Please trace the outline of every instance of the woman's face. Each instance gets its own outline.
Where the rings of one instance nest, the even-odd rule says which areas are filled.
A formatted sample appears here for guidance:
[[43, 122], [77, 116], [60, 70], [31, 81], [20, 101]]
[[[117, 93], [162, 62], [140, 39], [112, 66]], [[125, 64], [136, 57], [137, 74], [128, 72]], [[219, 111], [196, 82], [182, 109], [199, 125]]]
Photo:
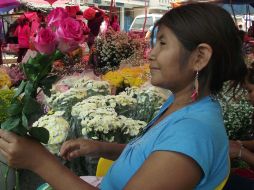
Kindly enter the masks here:
[[151, 82], [153, 85], [168, 89], [169, 89], [175, 93], [184, 88], [188, 85], [193, 82], [195, 74], [194, 75], [193, 69], [188, 62], [188, 60], [184, 60], [184, 53], [185, 51], [183, 47], [172, 31], [168, 27], [161, 25], [158, 32], [155, 46], [152, 50], [150, 56], [151, 63], [150, 66], [151, 78]]
[[247, 81], [245, 83], [245, 88], [247, 89], [248, 93], [247, 99], [248, 99], [250, 103], [254, 106], [254, 84], [250, 83]]

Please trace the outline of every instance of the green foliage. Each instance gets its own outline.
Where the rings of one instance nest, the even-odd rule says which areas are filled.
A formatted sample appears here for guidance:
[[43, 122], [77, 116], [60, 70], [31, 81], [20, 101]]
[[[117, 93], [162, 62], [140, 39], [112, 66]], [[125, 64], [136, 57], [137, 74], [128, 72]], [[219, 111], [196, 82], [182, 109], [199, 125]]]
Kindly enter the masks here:
[[49, 133], [46, 129], [42, 128], [29, 128], [29, 127], [35, 119], [37, 120], [38, 118], [34, 118], [35, 116], [39, 116], [43, 111], [41, 106], [36, 100], [37, 93], [39, 88], [43, 90], [45, 94], [50, 95], [50, 89], [57, 78], [54, 76], [48, 76], [51, 71], [53, 61], [60, 58], [63, 54], [57, 50], [54, 54], [50, 55], [45, 55], [39, 54], [34, 58], [30, 58], [26, 64], [23, 64], [23, 69], [27, 79], [26, 81], [22, 81], [17, 90], [15, 94], [10, 100], [11, 103], [6, 110], [7, 115], [5, 118], [6, 120], [1, 124], [1, 128], [14, 132], [20, 135], [26, 135], [28, 134], [39, 141], [47, 144], [49, 137]]

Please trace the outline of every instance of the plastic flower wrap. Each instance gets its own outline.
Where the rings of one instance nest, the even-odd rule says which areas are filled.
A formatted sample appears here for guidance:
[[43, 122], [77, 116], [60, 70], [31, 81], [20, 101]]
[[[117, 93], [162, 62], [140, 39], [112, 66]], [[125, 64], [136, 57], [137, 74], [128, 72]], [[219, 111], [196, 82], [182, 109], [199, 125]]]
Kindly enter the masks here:
[[67, 91], [66, 92], [53, 94], [50, 98], [47, 99], [48, 106], [55, 111], [65, 111], [65, 115], [68, 119], [69, 113], [70, 111], [72, 106], [86, 98], [87, 98], [87, 94], [86, 89], [82, 88], [76, 89], [78, 88], [72, 88]]
[[11, 79], [5, 69], [0, 69], [0, 89], [4, 87], [10, 87], [12, 83], [11, 84]]
[[39, 120], [33, 123], [32, 127], [42, 127], [46, 128], [49, 132], [49, 140], [47, 144], [45, 145], [50, 152], [54, 154], [58, 154], [62, 143], [65, 141], [68, 135], [70, 127], [68, 122], [62, 117], [63, 112], [56, 112], [52, 115], [46, 115], [40, 118], [39, 119]]
[[14, 91], [9, 89], [0, 89], [0, 124], [8, 117], [7, 110], [10, 105], [11, 105], [11, 101], [14, 95]]
[[88, 80], [81, 79], [74, 83], [74, 88], [82, 88], [86, 89], [88, 96], [99, 95], [99, 94], [103, 95], [107, 95], [110, 94], [110, 86], [108, 82], [104, 81]]

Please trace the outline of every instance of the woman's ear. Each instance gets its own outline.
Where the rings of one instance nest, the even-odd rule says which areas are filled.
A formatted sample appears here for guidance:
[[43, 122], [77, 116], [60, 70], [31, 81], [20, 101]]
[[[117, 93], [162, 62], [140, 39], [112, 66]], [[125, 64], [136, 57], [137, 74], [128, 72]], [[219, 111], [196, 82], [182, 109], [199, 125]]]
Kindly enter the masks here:
[[210, 60], [212, 55], [213, 50], [212, 50], [211, 46], [205, 43], [200, 43], [202, 44], [199, 44], [194, 52], [193, 68], [195, 71], [199, 71], [203, 69], [205, 67], [206, 67]]

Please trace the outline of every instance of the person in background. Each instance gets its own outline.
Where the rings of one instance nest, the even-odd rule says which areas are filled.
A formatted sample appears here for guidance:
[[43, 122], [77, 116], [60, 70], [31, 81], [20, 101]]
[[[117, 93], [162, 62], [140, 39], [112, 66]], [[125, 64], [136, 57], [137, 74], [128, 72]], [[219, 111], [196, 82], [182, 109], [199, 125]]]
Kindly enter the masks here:
[[248, 36], [253, 38], [254, 36], [254, 21], [252, 21], [251, 25], [248, 29]]
[[[253, 171], [254, 165], [254, 139], [252, 140], [231, 140], [230, 143], [230, 158], [233, 159], [239, 159], [247, 163], [250, 167], [249, 169], [233, 169], [231, 173], [231, 175], [227, 184], [224, 190], [237, 190], [241, 189], [248, 190], [253, 190], [254, 188], [254, 169]], [[252, 63], [252, 67], [248, 68], [248, 72], [245, 79], [244, 87], [247, 89], [248, 95], [247, 97], [250, 103], [254, 106], [254, 63]], [[253, 119], [253, 114], [252, 117]]]
[[19, 37], [18, 38], [19, 49], [17, 61], [18, 63], [22, 63], [21, 62], [26, 53], [29, 48], [30, 44], [29, 40], [30, 38], [30, 33], [31, 33], [28, 20], [27, 18], [21, 18], [15, 32], [15, 36]]
[[[233, 80], [237, 83], [243, 81], [247, 71], [241, 51], [242, 47], [241, 41], [237, 34], [238, 30], [230, 14], [222, 8], [213, 4], [201, 3], [194, 3], [185, 5], [172, 9], [163, 16], [156, 25], [158, 29], [157, 39], [149, 57], [150, 63], [151, 83], [156, 86], [171, 90], [173, 94], [165, 102], [157, 115], [146, 127], [141, 134], [127, 144], [107, 143], [83, 138], [70, 140], [64, 143], [59, 154], [65, 159], [69, 160], [81, 156], [95, 156], [115, 160], [99, 187], [102, 190], [161, 190], [167, 189], [178, 190], [194, 189], [199, 190], [208, 190], [223, 186], [229, 174], [230, 166], [228, 156], [228, 140], [224, 125], [221, 107], [215, 96], [222, 88], [224, 81]], [[0, 152], [7, 159], [7, 163], [12, 167], [29, 169], [39, 175], [51, 185], [53, 189], [62, 190], [94, 190], [99, 189], [83, 181], [60, 163], [45, 147], [31, 138], [21, 137], [5, 130], [0, 130]]]
[[102, 22], [103, 22], [104, 18], [104, 11], [96, 7], [89, 7], [89, 8], [85, 10], [83, 14], [84, 18], [88, 20], [87, 25], [90, 30], [90, 33], [88, 35], [87, 43], [90, 50], [91, 50], [94, 43], [95, 39], [98, 35], [100, 31], [100, 27]]
[[118, 19], [118, 16], [116, 15], [112, 15], [110, 21], [110, 27], [115, 31], [120, 31], [120, 27]]

